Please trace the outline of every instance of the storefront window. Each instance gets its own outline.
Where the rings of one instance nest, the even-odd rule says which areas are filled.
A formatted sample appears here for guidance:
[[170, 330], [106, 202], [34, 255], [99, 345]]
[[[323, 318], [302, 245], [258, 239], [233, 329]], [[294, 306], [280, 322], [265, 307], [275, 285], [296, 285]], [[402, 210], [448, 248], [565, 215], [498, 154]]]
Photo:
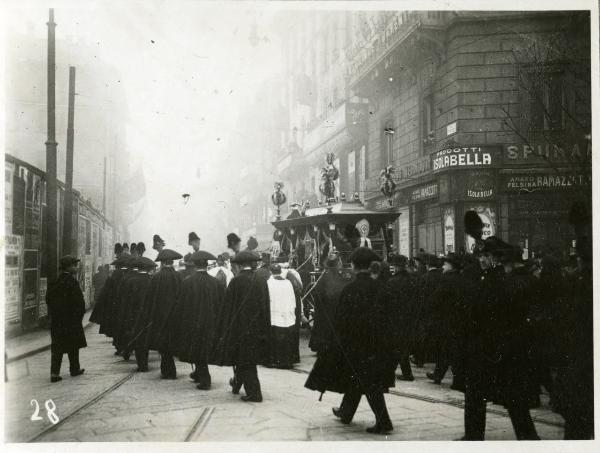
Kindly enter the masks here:
[[438, 255], [443, 254], [444, 249], [442, 229], [442, 213], [439, 204], [435, 203], [422, 203], [416, 203], [415, 213], [417, 228], [417, 245], [419, 250]]

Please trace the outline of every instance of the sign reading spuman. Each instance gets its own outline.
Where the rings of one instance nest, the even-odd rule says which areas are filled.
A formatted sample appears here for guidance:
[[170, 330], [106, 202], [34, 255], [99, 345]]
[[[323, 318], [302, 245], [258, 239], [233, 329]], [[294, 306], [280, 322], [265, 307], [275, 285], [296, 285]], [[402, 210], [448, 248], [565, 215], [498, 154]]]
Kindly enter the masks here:
[[433, 171], [435, 172], [450, 168], [469, 167], [490, 167], [495, 163], [493, 158], [494, 154], [490, 150], [477, 146], [471, 147], [459, 147], [443, 149], [433, 154], [432, 161]]

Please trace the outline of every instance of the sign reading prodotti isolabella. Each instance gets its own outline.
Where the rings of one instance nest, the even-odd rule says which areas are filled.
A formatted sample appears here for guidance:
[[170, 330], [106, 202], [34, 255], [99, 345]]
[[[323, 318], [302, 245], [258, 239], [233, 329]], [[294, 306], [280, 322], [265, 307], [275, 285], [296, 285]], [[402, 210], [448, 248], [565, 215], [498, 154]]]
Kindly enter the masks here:
[[496, 164], [497, 155], [494, 149], [486, 147], [476, 146], [470, 147], [456, 147], [443, 149], [437, 152], [432, 155], [432, 163], [433, 171], [437, 172], [452, 168], [480, 168], [491, 167]]

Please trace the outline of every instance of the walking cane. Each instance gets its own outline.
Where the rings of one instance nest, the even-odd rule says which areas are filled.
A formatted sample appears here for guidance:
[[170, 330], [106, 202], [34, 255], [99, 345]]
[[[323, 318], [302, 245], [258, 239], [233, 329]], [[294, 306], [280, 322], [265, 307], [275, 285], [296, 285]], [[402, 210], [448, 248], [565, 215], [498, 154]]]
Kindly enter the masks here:
[[151, 322], [141, 330], [140, 331], [126, 346], [123, 352], [125, 353], [129, 351], [131, 346], [140, 336], [143, 333], [154, 323]]

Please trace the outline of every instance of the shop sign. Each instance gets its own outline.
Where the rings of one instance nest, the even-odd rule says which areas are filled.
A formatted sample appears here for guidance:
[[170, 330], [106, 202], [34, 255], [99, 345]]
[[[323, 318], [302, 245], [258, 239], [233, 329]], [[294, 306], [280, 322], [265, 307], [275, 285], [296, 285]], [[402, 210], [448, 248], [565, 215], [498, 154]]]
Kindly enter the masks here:
[[468, 178], [465, 179], [465, 185], [463, 191], [464, 198], [469, 199], [484, 199], [493, 197], [495, 194], [496, 181], [494, 176], [491, 172], [483, 170], [469, 172]]
[[450, 253], [455, 252], [455, 233], [454, 208], [446, 208], [444, 215], [444, 236], [445, 250], [446, 254]]
[[397, 182], [401, 182], [415, 178], [423, 175], [429, 172], [431, 168], [431, 161], [429, 157], [423, 157], [414, 160], [407, 164], [395, 169], [395, 178], [394, 178]]
[[[481, 219], [483, 224], [482, 237], [484, 240], [489, 237], [494, 235], [496, 230], [496, 225], [495, 210], [488, 206], [478, 206], [471, 209], [477, 213]], [[466, 235], [466, 247], [468, 251], [472, 253], [475, 248], [475, 240], [470, 236]]]
[[497, 157], [494, 151], [486, 147], [475, 146], [471, 147], [457, 147], [444, 149], [437, 152], [432, 155], [432, 163], [433, 171], [436, 172], [451, 168], [463, 168], [486, 167], [491, 167], [496, 164]]
[[545, 190], [552, 189], [567, 190], [576, 187], [590, 185], [589, 177], [580, 174], [548, 173], [543, 174], [527, 175], [503, 175], [502, 184], [503, 189], [509, 191], [522, 191]]
[[574, 143], [562, 146], [557, 144], [550, 143], [536, 144], [526, 144], [506, 145], [503, 150], [504, 158], [504, 163], [507, 165], [533, 164], [564, 163], [568, 162], [577, 163], [591, 161], [592, 151], [591, 139], [584, 142]]
[[422, 201], [428, 199], [437, 197], [438, 193], [438, 184], [434, 183], [414, 189], [411, 193], [411, 202], [417, 202]]
[[407, 204], [407, 194], [403, 191], [396, 191], [393, 196], [390, 204], [390, 199], [386, 197], [382, 197], [375, 199], [367, 201], [365, 204], [366, 209], [377, 211], [380, 211], [394, 209], [398, 206]]

